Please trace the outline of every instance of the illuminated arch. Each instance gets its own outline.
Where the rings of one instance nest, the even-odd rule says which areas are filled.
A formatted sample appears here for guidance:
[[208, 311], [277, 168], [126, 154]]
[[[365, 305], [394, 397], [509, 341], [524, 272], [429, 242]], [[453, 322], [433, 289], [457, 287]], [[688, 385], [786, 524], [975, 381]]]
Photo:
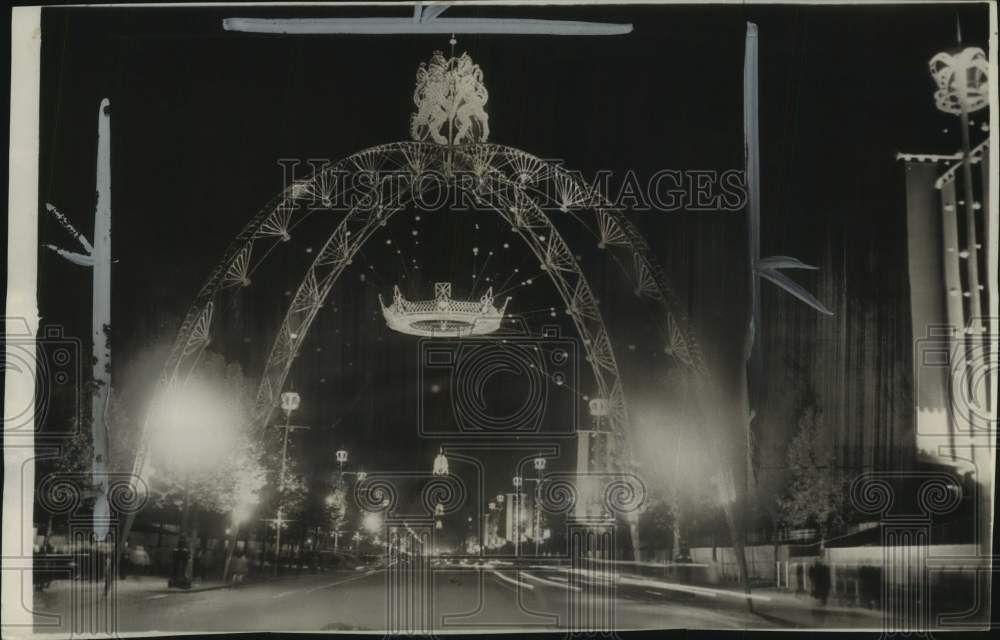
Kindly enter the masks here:
[[[425, 189], [425, 175], [446, 176], [452, 187], [467, 190], [484, 209], [493, 209], [519, 233], [554, 284], [583, 341], [599, 393], [611, 406], [610, 425], [622, 444], [626, 465], [630, 455], [627, 403], [611, 340], [605, 327], [599, 305], [575, 257], [552, 220], [564, 216], [584, 225], [628, 278], [636, 297], [654, 302], [664, 349], [701, 384], [707, 376], [702, 354], [674, 292], [641, 234], [626, 216], [575, 175], [558, 165], [511, 147], [482, 143], [450, 147], [427, 142], [397, 142], [366, 149], [318, 170], [308, 179], [292, 184], [257, 213], [238, 234], [200, 290], [179, 331], [161, 380], [162, 386], [182, 383], [194, 368], [211, 339], [213, 316], [221, 295], [250, 286], [254, 272], [272, 251], [290, 238], [295, 226], [311, 214], [337, 216], [324, 209], [352, 199], [356, 204], [343, 213], [296, 290], [270, 350], [257, 394], [257, 419], [264, 423], [276, 405], [279, 392], [320, 307], [357, 251], [379, 227]], [[384, 178], [393, 178], [397, 190], [383, 202], [383, 193], [371, 187], [382, 184]], [[140, 476], [146, 453], [143, 449], [135, 462]], [[345, 176], [367, 175], [367, 181], [343, 180]], [[555, 212], [545, 211], [550, 202]]]

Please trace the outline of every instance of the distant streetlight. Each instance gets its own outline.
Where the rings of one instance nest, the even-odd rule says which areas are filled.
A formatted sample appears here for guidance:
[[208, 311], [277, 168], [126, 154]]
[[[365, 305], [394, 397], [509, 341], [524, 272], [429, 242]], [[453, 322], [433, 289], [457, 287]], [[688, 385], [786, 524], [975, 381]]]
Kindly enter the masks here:
[[511, 506], [515, 508], [513, 522], [514, 520], [515, 553], [515, 557], [520, 556], [520, 542], [522, 531], [522, 525], [520, 515], [522, 503], [520, 489], [523, 483], [522, 477], [516, 474], [512, 480], [515, 491], [513, 495], [514, 501], [514, 505]]
[[536, 481], [534, 506], [535, 520], [533, 530], [533, 535], [535, 542], [535, 556], [539, 556], [539, 548], [541, 540], [540, 530], [541, 528], [541, 511], [540, 506], [542, 482], [543, 482], [543, 473], [546, 467], [547, 459], [540, 456], [534, 459], [534, 467], [536, 471]]
[[282, 456], [279, 480], [279, 502], [276, 520], [276, 537], [274, 574], [277, 575], [281, 548], [281, 532], [284, 527], [283, 510], [283, 494], [285, 487], [285, 481], [287, 465], [287, 448], [289, 431], [309, 428], [304, 426], [295, 426], [290, 424], [290, 417], [293, 412], [298, 409], [301, 403], [300, 395], [292, 390], [281, 393], [280, 400], [280, 405], [286, 416], [285, 424], [280, 427], [284, 430], [283, 439]]
[[447, 458], [443, 452], [443, 448], [441, 448], [434, 461], [433, 470], [433, 476], [445, 476], [449, 475], [449, 466]]
[[301, 398], [299, 394], [293, 391], [286, 391], [281, 394], [280, 399], [280, 405], [282, 410], [288, 415], [299, 408], [301, 402]]
[[368, 531], [374, 534], [381, 531], [383, 520], [379, 513], [370, 512], [365, 515], [362, 523], [364, 528]]
[[367, 473], [363, 471], [359, 471], [358, 473], [357, 471], [357, 478], [358, 482], [364, 482], [367, 476]]
[[497, 494], [496, 498], [496, 502], [501, 505], [504, 503], [505, 495], [501, 493], [502, 494]]

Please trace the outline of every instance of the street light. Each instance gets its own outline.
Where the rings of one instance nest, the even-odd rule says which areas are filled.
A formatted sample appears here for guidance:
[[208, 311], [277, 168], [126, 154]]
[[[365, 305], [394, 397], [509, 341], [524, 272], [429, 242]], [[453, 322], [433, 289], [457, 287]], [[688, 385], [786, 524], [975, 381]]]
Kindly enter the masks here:
[[295, 426], [290, 424], [290, 417], [293, 412], [298, 409], [301, 403], [300, 395], [292, 390], [281, 393], [280, 400], [280, 405], [286, 416], [285, 424], [279, 428], [284, 430], [281, 465], [279, 480], [279, 502], [276, 523], [276, 539], [274, 572], [277, 576], [281, 545], [281, 532], [283, 528], [283, 493], [285, 486], [285, 481], [287, 462], [287, 454], [288, 436], [290, 431], [300, 429], [309, 429], [304, 426]]
[[449, 475], [449, 466], [447, 458], [443, 452], [443, 448], [442, 446], [434, 460], [433, 471], [433, 476], [445, 476]]
[[280, 399], [280, 403], [281, 409], [285, 412], [287, 416], [299, 408], [301, 401], [300, 395], [293, 391], [286, 391], [281, 394]]
[[542, 480], [542, 475], [545, 469], [547, 461], [546, 458], [539, 456], [534, 459], [534, 466], [537, 475], [536, 480], [534, 507], [535, 517], [535, 521], [533, 529], [533, 535], [535, 542], [535, 556], [539, 556], [539, 548], [541, 540], [540, 532], [541, 524], [541, 515], [540, 504]]
[[513, 520], [514, 522], [515, 550], [515, 558], [520, 555], [521, 524], [520, 518], [521, 504], [521, 496], [520, 489], [523, 483], [522, 476], [516, 475], [512, 479], [515, 490], [513, 497], [516, 504], [512, 505], [515, 509]]
[[378, 513], [370, 512], [365, 515], [362, 523], [364, 528], [371, 533], [375, 534], [382, 530], [383, 519]]

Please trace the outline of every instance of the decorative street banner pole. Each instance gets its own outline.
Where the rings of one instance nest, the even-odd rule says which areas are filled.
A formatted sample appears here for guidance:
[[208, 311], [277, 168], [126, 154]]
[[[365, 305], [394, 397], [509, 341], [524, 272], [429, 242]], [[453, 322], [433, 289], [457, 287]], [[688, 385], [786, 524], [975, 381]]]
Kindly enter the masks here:
[[110, 329], [111, 265], [110, 101], [106, 98], [101, 101], [99, 110], [96, 185], [97, 198], [95, 210], [93, 246], [54, 205], [46, 204], [47, 209], [81, 245], [86, 253], [76, 253], [49, 245], [45, 246], [74, 264], [91, 267], [93, 279], [92, 303], [93, 385], [91, 400], [92, 460], [92, 481], [95, 492], [93, 531], [97, 541], [104, 541], [109, 531], [110, 515], [108, 499], [108, 427], [107, 420], [110, 403], [111, 381], [109, 333]]
[[[939, 111], [960, 116], [962, 189], [956, 188], [957, 180], [941, 191], [951, 203], [944, 213], [948, 227], [955, 230], [956, 245], [960, 243], [958, 207], [964, 208], [964, 245], [954, 247], [965, 264], [966, 279], [961, 296], [953, 305], [957, 316], [962, 316], [966, 308], [962, 298], [968, 301], [968, 314], [953, 328], [954, 360], [965, 365], [951, 370], [956, 373], [951, 390], [953, 401], [953, 430], [964, 428], [970, 438], [967, 451], [977, 474], [977, 536], [982, 555], [992, 554], [993, 501], [995, 470], [996, 375], [990, 372], [996, 368], [994, 304], [996, 299], [995, 258], [995, 233], [996, 219], [984, 217], [991, 214], [988, 199], [988, 178], [985, 172], [979, 196], [974, 189], [969, 115], [989, 106], [989, 62], [984, 51], [976, 47], [962, 48], [961, 28], [957, 25], [957, 51], [937, 53], [929, 62], [930, 72], [938, 87], [934, 97]], [[985, 250], [985, 284], [980, 280], [981, 249]], [[984, 247], [979, 233], [980, 226], [988, 239]], [[983, 297], [987, 300], [988, 317], [983, 315]], [[963, 287], [960, 277], [953, 276], [959, 290]], [[981, 161], [986, 168], [988, 160], [982, 157]]]
[[759, 393], [760, 383], [763, 378], [762, 354], [757, 337], [761, 329], [759, 279], [764, 278], [823, 314], [833, 316], [832, 312], [811, 294], [780, 271], [784, 269], [797, 269], [816, 270], [816, 267], [806, 264], [795, 258], [787, 256], [760, 257], [760, 161], [759, 126], [757, 26], [753, 23], [747, 23], [744, 76], [744, 127], [746, 162], [746, 185], [747, 193], [751, 304], [745, 335], [746, 386], [745, 412], [748, 434], [760, 400]]
[[749, 283], [751, 296], [744, 343], [744, 366], [741, 372], [744, 379], [739, 389], [740, 394], [738, 418], [742, 420], [745, 434], [745, 469], [743, 474], [744, 492], [738, 501], [733, 477], [725, 473], [718, 475], [716, 483], [733, 538], [733, 547], [746, 593], [748, 609], [753, 610], [750, 595], [750, 582], [743, 538], [745, 521], [741, 518], [748, 500], [754, 466], [754, 447], [752, 425], [760, 399], [760, 391], [763, 374], [762, 354], [757, 337], [761, 327], [759, 278], [765, 278], [823, 314], [832, 316], [832, 312], [802, 287], [779, 271], [783, 269], [817, 269], [789, 256], [760, 257], [760, 160], [758, 82], [758, 48], [757, 25], [748, 21], [745, 42], [744, 78], [744, 141], [745, 145], [748, 230]]

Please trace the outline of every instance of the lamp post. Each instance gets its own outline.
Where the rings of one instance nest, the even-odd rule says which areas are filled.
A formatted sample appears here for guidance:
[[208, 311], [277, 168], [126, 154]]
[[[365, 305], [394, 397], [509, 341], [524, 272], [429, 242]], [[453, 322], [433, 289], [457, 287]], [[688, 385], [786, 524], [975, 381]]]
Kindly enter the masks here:
[[539, 505], [541, 493], [542, 480], [542, 475], [546, 466], [546, 459], [542, 457], [538, 457], [534, 459], [534, 467], [536, 471], [536, 477], [535, 498], [534, 502], [535, 522], [533, 530], [533, 534], [535, 542], [535, 556], [539, 556], [539, 549], [541, 537], [540, 530], [541, 525], [540, 518], [541, 514]]
[[348, 451], [342, 447], [341, 449], [337, 450], [335, 454], [336, 458], [339, 468], [339, 474], [341, 478], [343, 475], [343, 468], [344, 464], [348, 461]]
[[521, 525], [521, 495], [520, 491], [522, 486], [523, 480], [521, 476], [514, 476], [512, 480], [515, 491], [513, 496], [515, 509], [513, 514], [515, 543], [515, 557], [519, 557], [520, 551]]
[[491, 549], [495, 547], [496, 541], [495, 539], [497, 502], [491, 500], [488, 504], [488, 510], [485, 515], [486, 521], [485, 525], [484, 544], [484, 555], [486, 549]]
[[[978, 218], [989, 215], [985, 182], [982, 191], [983, 202], [978, 202], [975, 196], [972, 169], [973, 158], [970, 137], [970, 114], [989, 106], [989, 59], [984, 51], [977, 47], [962, 48], [961, 28], [957, 25], [957, 49], [936, 54], [929, 62], [930, 72], [938, 87], [934, 95], [937, 109], [958, 116], [962, 147], [961, 161], [964, 198], [960, 199], [956, 190], [956, 205], [964, 205], [965, 223], [965, 248], [959, 255], [964, 257], [967, 289], [962, 293], [969, 301], [969, 312], [964, 327], [958, 327], [969, 336], [964, 340], [956, 338], [958, 344], [965, 343], [965, 359], [976, 358], [986, 349], [986, 337], [991, 322], [995, 327], [995, 321], [987, 311], [985, 320], [982, 308], [983, 289], [987, 290], [987, 295], [996, 295], [991, 289], [987, 268], [987, 285], [981, 285], [979, 272], [981, 241], [977, 234]], [[982, 384], [972, 384], [961, 392], [973, 406], [968, 417], [973, 420], [970, 433], [974, 444], [970, 447], [972, 463], [985, 478], [993, 478], [993, 459], [988, 450], [984, 461], [979, 452], [985, 449], [977, 434], [982, 434], [988, 444], [995, 436], [995, 430], [984, 416], [996, 416], [995, 400], [996, 388], [995, 375], [987, 371]], [[978, 542], [982, 551], [988, 554], [992, 548], [992, 504], [989, 490], [979, 490], [977, 500]], [[989, 234], [990, 225], [988, 217], [980, 222]], [[945, 211], [946, 216], [958, 214]]]
[[301, 401], [299, 394], [293, 391], [288, 391], [281, 394], [280, 405], [285, 414], [286, 420], [279, 428], [283, 429], [283, 441], [281, 465], [279, 479], [279, 502], [276, 520], [276, 540], [274, 574], [277, 575], [281, 549], [281, 532], [284, 524], [283, 513], [283, 496], [287, 466], [287, 449], [289, 432], [295, 430], [306, 429], [310, 427], [290, 425], [290, 415], [299, 408]]

